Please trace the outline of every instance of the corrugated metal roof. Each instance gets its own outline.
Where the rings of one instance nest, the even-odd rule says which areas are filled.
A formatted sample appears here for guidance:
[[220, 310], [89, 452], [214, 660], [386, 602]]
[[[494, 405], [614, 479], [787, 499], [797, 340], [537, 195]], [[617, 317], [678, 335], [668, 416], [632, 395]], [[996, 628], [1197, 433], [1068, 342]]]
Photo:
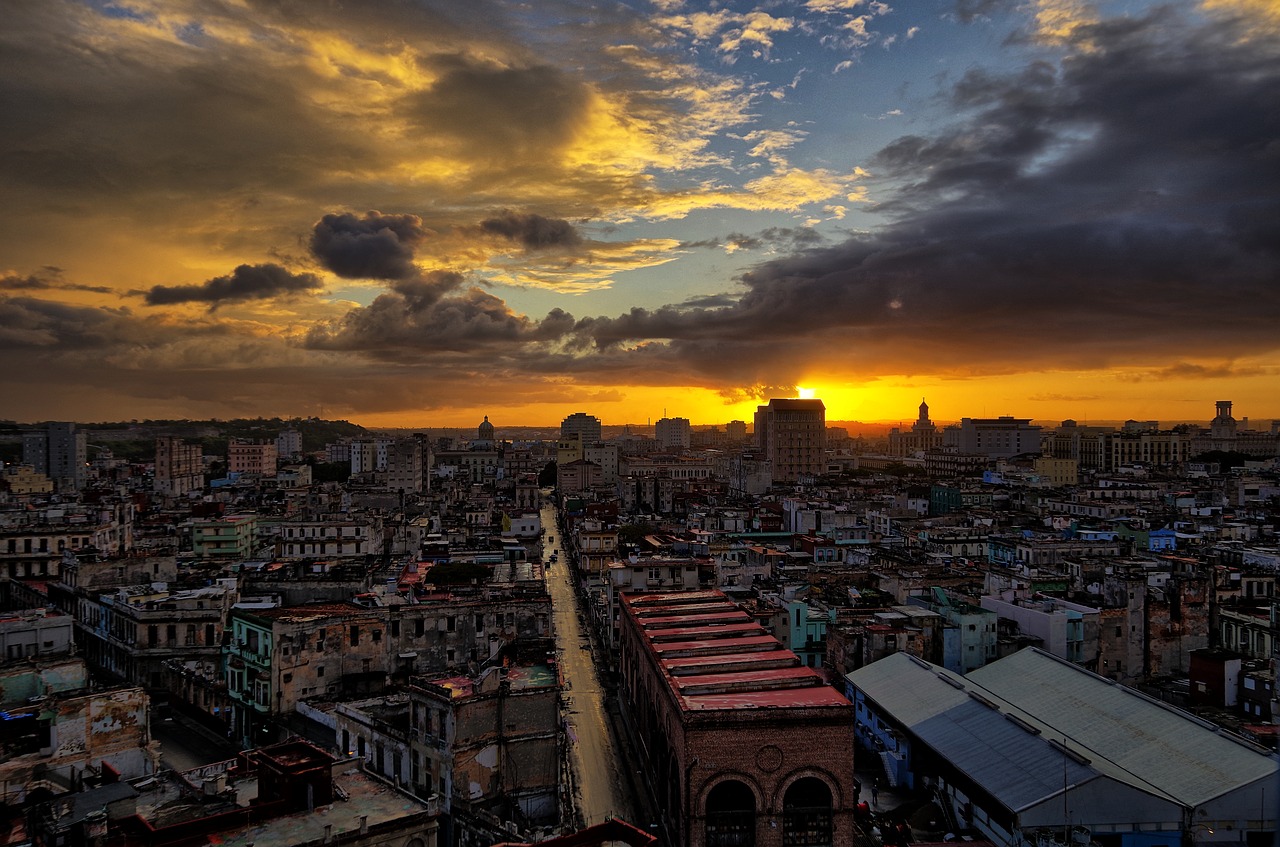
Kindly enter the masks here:
[[992, 693], [1053, 734], [1063, 736], [1094, 760], [1107, 762], [1189, 806], [1200, 805], [1241, 786], [1274, 774], [1278, 765], [1265, 751], [1182, 711], [1092, 673], [1036, 648], [1029, 648], [969, 673], [966, 680]]
[[1064, 754], [1050, 743], [969, 694], [962, 677], [916, 661], [899, 652], [849, 674], [847, 679], [885, 714], [902, 724], [916, 737], [978, 783], [1009, 811], [1017, 812], [1060, 793], [1067, 787], [1099, 778], [1097, 770]]

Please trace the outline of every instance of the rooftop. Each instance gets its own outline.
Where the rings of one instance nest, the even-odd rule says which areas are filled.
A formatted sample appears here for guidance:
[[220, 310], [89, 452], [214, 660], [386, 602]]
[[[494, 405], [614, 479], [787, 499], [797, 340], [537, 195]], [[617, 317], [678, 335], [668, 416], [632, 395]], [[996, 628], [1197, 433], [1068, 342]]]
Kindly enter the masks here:
[[759, 624], [721, 592], [714, 590], [671, 593], [623, 594], [622, 601], [624, 612], [634, 623], [684, 711], [699, 711], [815, 707], [849, 708], [849, 703], [840, 693], [825, 684], [821, 674], [803, 665], [793, 651], [787, 650]]
[[361, 770], [359, 759], [335, 762], [323, 753], [323, 761], [280, 761], [279, 765], [293, 769], [315, 766], [332, 768], [335, 799], [330, 803], [273, 818], [249, 822], [250, 803], [257, 795], [259, 779], [255, 776], [228, 779], [228, 790], [219, 797], [196, 796], [183, 784], [184, 780], [200, 784], [208, 770], [219, 766], [206, 766], [184, 774], [166, 773], [131, 783], [138, 791], [137, 814], [156, 828], [182, 823], [202, 831], [205, 843], [236, 847], [294, 847], [299, 844], [323, 842], [329, 825], [336, 841], [342, 834], [360, 830], [362, 821], [370, 828], [420, 816], [425, 820], [438, 814], [433, 805], [397, 790]]

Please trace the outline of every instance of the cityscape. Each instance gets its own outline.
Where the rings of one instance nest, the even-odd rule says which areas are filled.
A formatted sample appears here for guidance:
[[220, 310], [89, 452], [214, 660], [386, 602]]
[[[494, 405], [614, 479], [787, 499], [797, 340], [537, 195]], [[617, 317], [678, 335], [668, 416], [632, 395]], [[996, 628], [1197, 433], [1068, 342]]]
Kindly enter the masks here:
[[5, 0], [0, 13], [0, 847], [1280, 847], [1280, 0]]
[[1116, 427], [1003, 416], [940, 421], [922, 400], [912, 423], [868, 437], [828, 423], [822, 398], [769, 398], [751, 420], [708, 426], [669, 416], [646, 428], [606, 426], [588, 410], [568, 414], [550, 439], [486, 415], [471, 431], [386, 432], [315, 418], [0, 425], [0, 715], [5, 843], [49, 845], [323, 844], [454, 845], [909, 845], [961, 840], [994, 847], [1135, 847], [1155, 843], [1242, 845], [1268, 844], [1276, 833], [1280, 638], [1280, 420], [1237, 419], [1233, 400], [1214, 401], [1208, 424], [1129, 420]]

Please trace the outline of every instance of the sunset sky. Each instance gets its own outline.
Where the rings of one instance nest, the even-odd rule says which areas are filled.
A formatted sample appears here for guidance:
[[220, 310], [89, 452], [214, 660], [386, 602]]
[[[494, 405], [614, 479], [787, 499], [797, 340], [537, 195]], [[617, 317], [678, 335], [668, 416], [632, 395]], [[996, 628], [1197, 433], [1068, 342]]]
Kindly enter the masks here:
[[1055, 0], [819, 0], [762, 3], [348, 0], [6, 0], [0, 35], [0, 417], [22, 421], [320, 415], [376, 426], [547, 425], [579, 410], [616, 424], [683, 415], [698, 424], [750, 419], [757, 403], [811, 389], [835, 420], [909, 420], [924, 395], [937, 419], [1004, 414], [1035, 418], [1207, 420], [1217, 399], [1234, 399], [1237, 417], [1280, 418], [1280, 0], [1178, 0], [1168, 3]]

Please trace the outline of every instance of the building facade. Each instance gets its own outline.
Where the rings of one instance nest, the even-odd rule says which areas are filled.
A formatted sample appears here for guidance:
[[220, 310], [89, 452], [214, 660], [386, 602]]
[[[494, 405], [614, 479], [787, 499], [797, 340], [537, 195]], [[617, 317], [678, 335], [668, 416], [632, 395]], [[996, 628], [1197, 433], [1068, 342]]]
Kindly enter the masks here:
[[804, 477], [816, 477], [825, 470], [825, 407], [820, 399], [784, 399], [774, 398], [766, 405], [758, 407], [756, 415], [757, 446], [766, 454], [771, 466], [773, 481], [793, 483]]
[[638, 740], [638, 748], [652, 778], [667, 844], [679, 847], [830, 845], [856, 843], [853, 818], [857, 801], [853, 762], [853, 716], [851, 704], [719, 591], [627, 595], [622, 598], [620, 629], [620, 697]]

